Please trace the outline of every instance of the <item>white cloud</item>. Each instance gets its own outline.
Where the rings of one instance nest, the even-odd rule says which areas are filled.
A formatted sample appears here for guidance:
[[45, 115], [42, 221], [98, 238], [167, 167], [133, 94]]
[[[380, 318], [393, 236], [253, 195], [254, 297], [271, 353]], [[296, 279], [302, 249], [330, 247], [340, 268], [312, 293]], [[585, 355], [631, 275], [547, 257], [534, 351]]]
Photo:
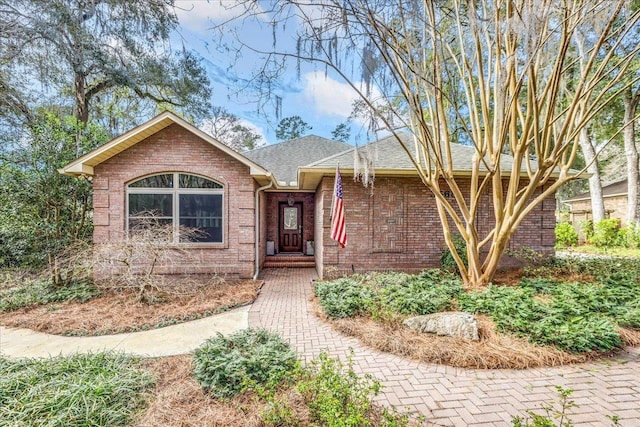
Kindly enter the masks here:
[[303, 79], [303, 95], [306, 105], [313, 108], [316, 113], [341, 117], [347, 119], [351, 112], [353, 103], [358, 97], [357, 93], [347, 84], [338, 81], [326, 76], [323, 72], [315, 71], [305, 75]]
[[[350, 115], [352, 111], [354, 101], [360, 99], [358, 93], [350, 85], [336, 80], [319, 71], [315, 71], [307, 74], [303, 77], [303, 96], [305, 103], [308, 107], [313, 108], [316, 114], [338, 117], [342, 119], [347, 119]], [[376, 88], [372, 88], [369, 100], [375, 100], [380, 98], [380, 93]], [[357, 81], [353, 84], [364, 92], [364, 83]], [[362, 118], [356, 118], [355, 122], [361, 122]]]

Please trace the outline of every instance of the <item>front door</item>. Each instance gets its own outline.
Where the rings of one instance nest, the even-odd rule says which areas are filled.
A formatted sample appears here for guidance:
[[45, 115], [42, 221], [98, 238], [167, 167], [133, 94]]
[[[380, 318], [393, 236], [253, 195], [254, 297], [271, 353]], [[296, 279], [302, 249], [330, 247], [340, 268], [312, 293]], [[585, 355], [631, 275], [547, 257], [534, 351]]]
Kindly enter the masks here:
[[281, 203], [279, 209], [280, 213], [279, 230], [279, 234], [280, 252], [302, 252], [302, 203], [297, 202], [290, 205], [287, 203]]

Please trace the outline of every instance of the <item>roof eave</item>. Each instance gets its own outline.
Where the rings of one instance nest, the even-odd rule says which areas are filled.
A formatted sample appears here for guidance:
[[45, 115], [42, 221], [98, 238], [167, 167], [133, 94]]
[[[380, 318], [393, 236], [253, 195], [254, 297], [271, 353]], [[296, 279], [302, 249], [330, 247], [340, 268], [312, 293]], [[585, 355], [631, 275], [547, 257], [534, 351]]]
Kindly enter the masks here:
[[[298, 181], [300, 189], [312, 190], [317, 188], [323, 176], [328, 175], [335, 175], [336, 168], [323, 166], [308, 166], [298, 168]], [[406, 176], [411, 176], [418, 177], [418, 172], [414, 169], [389, 168], [381, 169], [375, 168], [375, 176], [403, 177]], [[453, 172], [453, 176], [464, 177], [472, 177], [472, 172], [468, 170], [458, 170]], [[341, 168], [342, 174], [353, 174], [354, 168]], [[558, 178], [560, 173], [553, 173], [550, 178]], [[522, 171], [521, 177], [528, 177], [526, 171]]]
[[250, 168], [250, 174], [257, 179], [264, 178], [266, 183], [271, 180], [271, 173], [241, 154], [218, 141], [214, 138], [173, 113], [166, 111], [157, 116], [84, 155], [60, 169], [60, 173], [73, 176], [94, 176], [94, 167], [111, 158], [150, 136], [173, 124], [177, 124]]

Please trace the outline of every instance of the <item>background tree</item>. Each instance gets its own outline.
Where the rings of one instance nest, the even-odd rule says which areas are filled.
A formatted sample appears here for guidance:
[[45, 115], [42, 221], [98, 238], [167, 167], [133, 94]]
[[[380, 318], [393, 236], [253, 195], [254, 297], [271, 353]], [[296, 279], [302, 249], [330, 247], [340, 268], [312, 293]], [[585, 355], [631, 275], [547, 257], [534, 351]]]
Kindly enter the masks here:
[[26, 135], [11, 147], [7, 148], [0, 161], [0, 186], [4, 189], [0, 194], [0, 264], [7, 266], [27, 266], [37, 268], [53, 262], [55, 255], [76, 240], [90, 238], [93, 229], [91, 218], [91, 186], [88, 181], [58, 174], [57, 170], [83, 153], [105, 142], [109, 137], [99, 126], [81, 123], [73, 116], [60, 117], [44, 110], [36, 112]]
[[349, 141], [351, 133], [351, 128], [348, 122], [344, 122], [337, 125], [335, 129], [331, 131], [332, 139], [339, 141], [346, 143]]
[[[323, 64], [348, 82], [372, 111], [377, 112], [379, 125], [390, 131], [412, 160], [423, 183], [433, 194], [447, 243], [467, 287], [489, 283], [510, 240], [527, 214], [565, 183], [576, 178], [571, 171], [578, 152], [580, 135], [598, 112], [625, 91], [624, 74], [640, 51], [640, 45], [622, 53], [619, 48], [638, 24], [640, 12], [627, 10], [627, 1], [603, 2], [599, 1], [561, 2], [554, 0], [459, 1], [413, 2], [378, 0], [324, 0], [308, 6], [307, 2], [277, 3], [272, 10], [264, 10], [252, 2], [245, 3], [248, 14], [273, 23], [275, 27], [293, 16], [298, 22], [298, 42], [291, 50], [274, 40], [275, 49], [263, 52], [273, 65], [264, 69], [276, 73], [290, 57]], [[475, 149], [470, 176], [462, 178], [454, 174], [451, 145], [463, 140]], [[577, 72], [571, 50], [575, 48], [575, 33], [586, 28], [592, 31], [583, 48], [587, 59]], [[489, 194], [494, 208], [489, 232], [481, 235], [476, 215], [485, 200], [484, 195]], [[453, 243], [452, 233], [461, 235], [466, 244], [468, 266], [463, 263]], [[397, 130], [400, 125], [410, 130], [415, 143], [405, 145]], [[596, 26], [593, 21], [596, 15], [606, 17]], [[453, 198], [444, 197], [447, 189]]]
[[182, 49], [174, 52], [170, 47], [169, 34], [178, 27], [172, 0], [0, 0], [0, 186], [0, 264], [40, 266], [76, 239], [89, 239], [91, 234], [91, 195], [89, 182], [59, 175], [57, 169], [102, 143], [112, 136], [134, 126], [161, 110], [172, 109], [194, 121], [209, 113], [210, 84], [200, 60], [193, 52]]
[[280, 120], [276, 129], [276, 138], [281, 141], [288, 140], [300, 137], [306, 134], [306, 133], [313, 128], [307, 123], [299, 116], [295, 115], [296, 116], [286, 117]]
[[627, 164], [628, 196], [628, 204], [627, 221], [629, 224], [633, 223], [640, 224], [640, 164], [637, 144], [636, 141], [636, 126], [638, 106], [640, 103], [640, 83], [636, 83], [636, 87], [629, 87], [625, 92], [623, 98], [624, 110], [623, 129], [623, 136]]
[[223, 107], [216, 106], [212, 108], [210, 117], [202, 122], [200, 127], [226, 145], [240, 152], [254, 149], [264, 144], [263, 137], [248, 127], [243, 125], [238, 117], [230, 113]]
[[109, 95], [119, 88], [126, 88], [133, 99], [153, 101], [153, 105], [164, 104], [197, 118], [203, 116], [209, 107], [210, 90], [206, 74], [195, 54], [186, 50], [172, 52], [169, 48], [169, 33], [177, 27], [177, 20], [173, 7], [173, 0], [94, 0], [90, 1], [70, 0], [0, 0], [0, 89], [0, 106], [19, 113], [28, 119], [34, 106], [33, 100], [61, 96], [73, 105], [76, 118], [85, 124], [89, 119], [91, 106], [100, 96]]

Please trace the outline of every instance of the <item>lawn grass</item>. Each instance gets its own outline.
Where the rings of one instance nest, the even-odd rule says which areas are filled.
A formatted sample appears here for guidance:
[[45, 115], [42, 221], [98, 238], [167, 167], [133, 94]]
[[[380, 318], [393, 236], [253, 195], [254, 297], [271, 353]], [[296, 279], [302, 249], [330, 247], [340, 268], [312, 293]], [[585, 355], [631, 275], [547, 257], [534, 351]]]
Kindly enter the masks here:
[[600, 247], [588, 244], [567, 248], [564, 251], [568, 253], [578, 253], [608, 256], [635, 258], [640, 259], [640, 248], [614, 247]]
[[100, 353], [45, 359], [31, 359], [13, 360], [0, 358], [0, 424], [10, 426], [123, 426], [129, 424], [148, 398], [147, 393], [154, 384], [154, 379], [148, 372], [139, 368], [135, 359], [120, 354], [106, 353]]

